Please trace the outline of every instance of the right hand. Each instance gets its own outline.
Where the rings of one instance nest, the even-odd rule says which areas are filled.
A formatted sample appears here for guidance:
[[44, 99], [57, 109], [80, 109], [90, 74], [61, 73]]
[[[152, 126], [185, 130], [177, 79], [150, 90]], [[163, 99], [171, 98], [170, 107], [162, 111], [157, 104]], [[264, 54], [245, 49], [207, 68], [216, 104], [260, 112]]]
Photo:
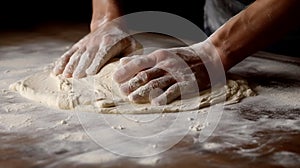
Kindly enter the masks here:
[[145, 103], [149, 102], [154, 105], [165, 105], [175, 100], [180, 97], [182, 98], [197, 94], [200, 91], [210, 87], [210, 79], [208, 70], [213, 70], [214, 75], [218, 75], [219, 69], [223, 67], [221, 63], [219, 54], [209, 39], [202, 42], [186, 47], [182, 47], [157, 50], [147, 55], [134, 57], [125, 57], [120, 60], [120, 65], [113, 76], [115, 81], [120, 84], [120, 89], [126, 96], [127, 94], [129, 100], [136, 103]]
[[117, 55], [121, 54], [125, 55], [142, 48], [140, 44], [134, 38], [130, 36], [123, 30], [119, 24], [112, 22], [108, 22], [103, 24], [102, 24], [96, 29], [90, 33], [74, 45], [57, 60], [54, 67], [53, 71], [55, 75], [61, 74], [66, 77], [71, 77], [80, 78], [84, 77], [88, 75], [93, 75], [97, 74], [102, 67], [112, 58]]

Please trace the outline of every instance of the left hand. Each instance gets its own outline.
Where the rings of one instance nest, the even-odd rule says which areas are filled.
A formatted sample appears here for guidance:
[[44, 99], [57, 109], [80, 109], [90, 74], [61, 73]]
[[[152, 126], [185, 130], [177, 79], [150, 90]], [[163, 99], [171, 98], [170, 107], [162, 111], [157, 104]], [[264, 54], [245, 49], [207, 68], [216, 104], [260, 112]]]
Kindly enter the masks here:
[[209, 77], [204, 63], [213, 63], [215, 59], [214, 47], [209, 43], [203, 42], [189, 47], [184, 47], [158, 50], [148, 55], [136, 57], [125, 57], [120, 60], [121, 65], [114, 75], [114, 80], [119, 83], [121, 91], [127, 95], [130, 101], [137, 103], [145, 103], [150, 102], [155, 105], [163, 105], [172, 102], [180, 96], [183, 97], [183, 94], [191, 94], [209, 87], [210, 83]]
[[71, 77], [80, 78], [84, 77], [88, 75], [93, 75], [97, 74], [102, 67], [112, 58], [120, 54], [127, 55], [142, 48], [141, 44], [131, 36], [127, 32], [120, 23], [112, 21], [108, 21], [101, 24], [91, 32], [75, 44], [56, 61], [56, 64], [53, 70], [54, 74], [57, 75], [61, 74], [66, 77]]

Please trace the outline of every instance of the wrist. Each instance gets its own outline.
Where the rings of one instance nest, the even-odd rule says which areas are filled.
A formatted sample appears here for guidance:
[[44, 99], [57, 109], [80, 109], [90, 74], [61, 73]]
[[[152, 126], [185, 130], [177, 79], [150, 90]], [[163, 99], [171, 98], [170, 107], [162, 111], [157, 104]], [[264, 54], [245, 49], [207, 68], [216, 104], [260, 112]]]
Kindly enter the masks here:
[[92, 32], [96, 30], [103, 25], [113, 20], [113, 19], [103, 16], [101, 19], [100, 17], [95, 19], [95, 18], [92, 19], [90, 24], [90, 28], [91, 32]]
[[98, 28], [102, 26], [102, 25], [112, 21], [117, 18], [121, 16], [121, 12], [119, 6], [119, 5], [116, 0], [93, 0], [93, 12], [90, 27], [91, 31], [95, 31]]
[[221, 63], [225, 71], [227, 71], [229, 68], [228, 63], [226, 59], [227, 58], [213, 43], [210, 38], [208, 38], [202, 42], [194, 44], [190, 47], [197, 53], [197, 55], [201, 56], [202, 61], [205, 62], [209, 62], [213, 63], [215, 62], [219, 64], [217, 65], [221, 65], [219, 63]]
[[225, 71], [227, 71], [232, 67], [232, 63], [231, 65], [229, 58], [228, 60], [229, 56], [229, 53], [231, 53], [227, 50], [226, 45], [227, 44], [222, 43], [222, 40], [220, 40], [215, 36], [211, 35], [213, 36], [208, 37], [206, 41], [210, 41], [209, 42], [213, 47], [221, 61], [223, 65]]

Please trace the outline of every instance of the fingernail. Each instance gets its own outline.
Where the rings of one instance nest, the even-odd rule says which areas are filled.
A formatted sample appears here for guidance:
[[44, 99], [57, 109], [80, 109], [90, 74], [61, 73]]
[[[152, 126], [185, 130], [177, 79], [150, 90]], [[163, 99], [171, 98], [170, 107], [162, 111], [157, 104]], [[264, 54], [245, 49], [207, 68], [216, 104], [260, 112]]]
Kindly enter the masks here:
[[55, 69], [54, 67], [52, 71], [54, 75], [56, 75], [60, 74], [60, 70], [59, 69], [55, 67]]
[[125, 95], [129, 95], [130, 91], [129, 90], [128, 84], [126, 83], [122, 84], [121, 83], [120, 88], [121, 92], [125, 94]]
[[52, 69], [52, 74], [56, 76], [59, 74], [57, 71], [53, 70]]
[[75, 79], [79, 79], [80, 78], [78, 74], [73, 74], [72, 78], [73, 77]]
[[126, 57], [124, 57], [120, 59], [119, 65], [123, 65], [127, 62], [126, 59], [127, 61]]
[[88, 69], [84, 72], [88, 75], [94, 75], [94, 71], [90, 69]]
[[67, 77], [65, 78], [69, 78], [73, 76], [69, 73], [62, 73], [62, 76]]
[[128, 95], [128, 97], [129, 101], [134, 102], [135, 102], [135, 96], [132, 94]]
[[149, 103], [149, 102], [148, 98], [138, 95], [140, 94], [135, 94], [134, 92], [128, 95], [128, 99], [132, 102], [137, 103]]
[[77, 79], [82, 78], [86, 76], [86, 73], [82, 72], [75, 72], [74, 74], [73, 72], [73, 77]]
[[162, 106], [167, 104], [166, 100], [164, 99], [158, 98], [153, 99], [151, 101], [151, 105], [158, 106]]
[[158, 106], [160, 106], [161, 105], [159, 101], [156, 101], [154, 98], [151, 102], [151, 105]]

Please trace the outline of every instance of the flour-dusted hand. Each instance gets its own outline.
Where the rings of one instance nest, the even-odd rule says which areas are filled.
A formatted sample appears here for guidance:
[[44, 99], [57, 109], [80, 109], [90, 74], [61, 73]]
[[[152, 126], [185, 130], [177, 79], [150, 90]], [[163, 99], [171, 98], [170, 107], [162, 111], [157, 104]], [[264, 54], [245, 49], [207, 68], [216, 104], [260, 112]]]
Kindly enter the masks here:
[[66, 77], [70, 77], [81, 78], [87, 75], [93, 75], [99, 72], [100, 69], [113, 57], [120, 54], [124, 54], [125, 55], [130, 53], [141, 48], [141, 46], [134, 38], [130, 36], [122, 29], [120, 25], [114, 22], [108, 22], [103, 24], [72, 46], [72, 48], [65, 53], [59, 58], [53, 71], [55, 75], [62, 74]]
[[121, 59], [121, 65], [114, 75], [114, 80], [120, 84], [120, 88], [123, 93], [127, 95], [130, 100], [136, 103], [143, 103], [150, 102], [155, 105], [161, 105], [169, 103], [181, 96], [182, 97], [196, 93], [210, 86], [210, 82], [208, 73], [206, 69], [206, 65], [211, 66], [216, 66], [220, 58], [214, 47], [209, 40], [187, 47], [174, 48], [168, 49], [162, 49], [155, 51], [151, 54], [138, 57], [127, 58]]

